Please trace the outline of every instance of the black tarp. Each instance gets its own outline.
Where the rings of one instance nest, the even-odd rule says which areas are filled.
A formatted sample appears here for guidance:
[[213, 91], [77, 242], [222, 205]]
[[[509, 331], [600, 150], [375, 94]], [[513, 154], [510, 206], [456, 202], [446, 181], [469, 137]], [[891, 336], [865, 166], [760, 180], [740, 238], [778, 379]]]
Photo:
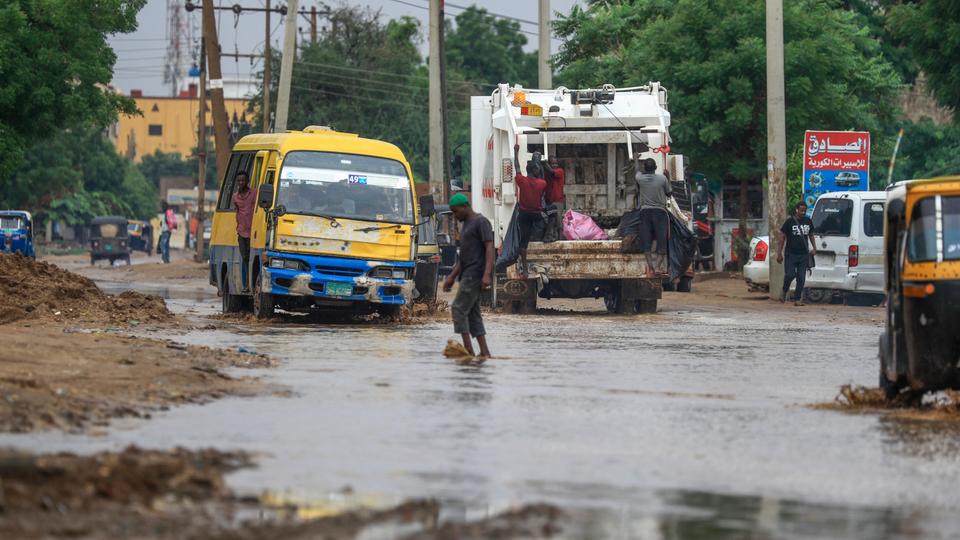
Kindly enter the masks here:
[[518, 214], [518, 207], [516, 205], [501, 246], [501, 251], [496, 260], [495, 267], [495, 271], [499, 273], [505, 271], [510, 266], [516, 263], [519, 258], [520, 252], [520, 238]]
[[668, 243], [669, 273], [671, 280], [676, 279], [684, 274], [692, 262], [696, 252], [697, 240], [695, 233], [690, 231], [686, 224], [671, 213], [668, 212], [670, 219], [670, 235]]

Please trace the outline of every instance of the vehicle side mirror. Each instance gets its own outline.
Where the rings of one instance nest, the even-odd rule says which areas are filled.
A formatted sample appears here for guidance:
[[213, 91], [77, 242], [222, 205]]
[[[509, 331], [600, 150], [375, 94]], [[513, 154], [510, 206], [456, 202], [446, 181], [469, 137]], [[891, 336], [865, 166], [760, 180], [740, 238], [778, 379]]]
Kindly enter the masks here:
[[258, 194], [258, 206], [267, 211], [273, 204], [273, 184], [263, 184], [259, 187]]
[[419, 209], [420, 216], [425, 218], [432, 216], [435, 212], [435, 205], [433, 197], [430, 195], [425, 195], [418, 198]]

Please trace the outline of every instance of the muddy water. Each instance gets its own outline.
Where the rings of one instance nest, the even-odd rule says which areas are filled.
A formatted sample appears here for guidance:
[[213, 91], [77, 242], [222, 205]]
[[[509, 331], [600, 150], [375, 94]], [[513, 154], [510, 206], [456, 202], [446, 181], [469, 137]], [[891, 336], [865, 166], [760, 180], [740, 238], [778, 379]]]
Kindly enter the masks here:
[[[262, 374], [269, 381], [288, 385], [295, 395], [223, 400], [208, 405], [180, 407], [149, 421], [124, 421], [99, 438], [56, 434], [0, 437], [0, 443], [55, 449], [118, 448], [132, 442], [146, 446], [212, 446], [260, 451], [259, 468], [231, 475], [234, 488], [255, 492], [269, 490], [291, 499], [313, 501], [325, 509], [360, 504], [387, 504], [411, 497], [438, 497], [447, 519], [476, 518], [522, 502], [554, 502], [569, 513], [564, 535], [573, 538], [767, 538], [923, 538], [960, 535], [956, 487], [960, 481], [960, 431], [943, 425], [894, 422], [874, 415], [854, 415], [807, 409], [803, 405], [832, 399], [841, 383], [873, 384], [876, 380], [876, 326], [841, 322], [789, 321], [717, 310], [674, 312], [628, 318], [588, 315], [490, 316], [487, 325], [495, 358], [480, 366], [459, 365], [441, 356], [451, 326], [441, 323], [395, 327], [380, 325], [252, 325], [175, 336], [183, 342], [266, 351], [286, 361], [282, 367]], [[197, 313], [213, 312], [217, 300], [176, 299], [172, 308]]]

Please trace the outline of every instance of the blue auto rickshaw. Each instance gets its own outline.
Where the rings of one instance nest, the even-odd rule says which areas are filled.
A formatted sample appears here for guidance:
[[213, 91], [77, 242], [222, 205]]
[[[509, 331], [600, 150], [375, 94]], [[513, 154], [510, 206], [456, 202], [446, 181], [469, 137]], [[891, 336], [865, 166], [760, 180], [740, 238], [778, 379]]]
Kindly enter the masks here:
[[33, 225], [31, 214], [25, 211], [0, 211], [0, 253], [19, 253], [28, 257], [35, 258], [34, 244]]

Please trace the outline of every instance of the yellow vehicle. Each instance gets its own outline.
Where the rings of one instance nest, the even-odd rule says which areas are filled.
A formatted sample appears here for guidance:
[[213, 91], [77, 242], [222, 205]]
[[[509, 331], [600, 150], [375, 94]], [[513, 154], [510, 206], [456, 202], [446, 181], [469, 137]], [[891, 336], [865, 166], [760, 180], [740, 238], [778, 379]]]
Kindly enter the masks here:
[[960, 176], [900, 183], [889, 189], [885, 213], [884, 241], [885, 283], [887, 298], [886, 326], [880, 340], [880, 385], [891, 398], [906, 386], [914, 390], [934, 390], [957, 386], [960, 381], [960, 239]]
[[[353, 311], [376, 311], [388, 316], [396, 316], [401, 306], [412, 300], [416, 249], [415, 231], [417, 212], [411, 169], [402, 152], [392, 144], [313, 126], [298, 132], [248, 135], [236, 143], [222, 184], [212, 226], [210, 260], [210, 283], [218, 288], [224, 312], [235, 312], [250, 303], [256, 318], [269, 318], [277, 307], [291, 311], [309, 311], [315, 309], [343, 309]], [[251, 189], [257, 193], [257, 206], [253, 214], [248, 268], [243, 268], [236, 235], [235, 176], [241, 171], [248, 173]], [[250, 281], [249, 287], [243, 287], [246, 276]]]

